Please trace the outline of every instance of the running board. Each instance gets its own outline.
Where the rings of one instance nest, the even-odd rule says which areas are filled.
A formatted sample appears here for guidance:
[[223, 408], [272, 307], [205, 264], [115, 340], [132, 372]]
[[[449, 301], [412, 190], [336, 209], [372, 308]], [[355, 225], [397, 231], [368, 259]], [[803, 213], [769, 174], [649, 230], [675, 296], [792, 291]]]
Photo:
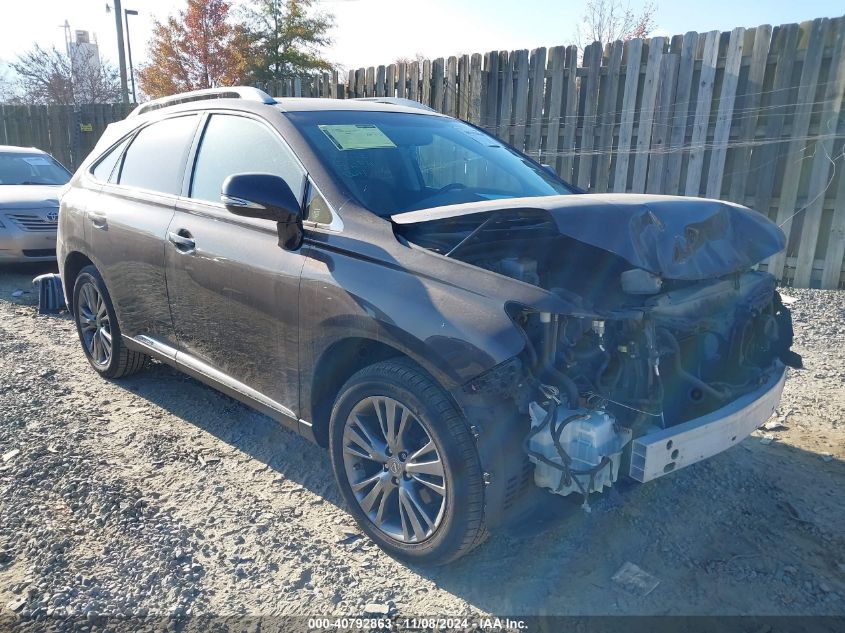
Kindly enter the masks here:
[[169, 345], [145, 335], [131, 337], [124, 335], [123, 339], [129, 348], [146, 353], [243, 403], [265, 414], [313, 442], [316, 441], [311, 423], [298, 418], [293, 411], [256, 390], [192, 356]]

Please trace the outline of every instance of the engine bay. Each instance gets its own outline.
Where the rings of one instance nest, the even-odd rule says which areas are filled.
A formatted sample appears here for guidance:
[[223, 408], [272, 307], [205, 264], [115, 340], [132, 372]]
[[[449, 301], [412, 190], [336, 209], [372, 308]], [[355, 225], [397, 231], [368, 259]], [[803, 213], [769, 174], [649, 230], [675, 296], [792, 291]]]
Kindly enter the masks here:
[[[541, 211], [516, 214], [501, 212], [398, 227], [400, 237], [417, 246], [549, 291], [576, 308], [571, 315], [541, 312], [526, 306], [511, 306], [509, 315], [525, 336], [525, 348], [521, 358], [521, 385], [514, 397], [526, 427], [523, 449], [534, 466], [534, 483], [559, 495], [581, 493], [586, 503], [590, 493], [609, 487], [629, 465], [632, 440], [655, 430], [665, 430], [714, 412], [761, 387], [784, 365], [801, 367], [801, 358], [792, 351], [792, 322], [771, 275], [752, 270], [674, 279], [635, 266], [624, 256], [565, 235], [548, 214]], [[689, 255], [689, 248], [679, 246], [671, 254], [675, 261]], [[629, 244], [619, 244], [618, 252], [628, 252]]]

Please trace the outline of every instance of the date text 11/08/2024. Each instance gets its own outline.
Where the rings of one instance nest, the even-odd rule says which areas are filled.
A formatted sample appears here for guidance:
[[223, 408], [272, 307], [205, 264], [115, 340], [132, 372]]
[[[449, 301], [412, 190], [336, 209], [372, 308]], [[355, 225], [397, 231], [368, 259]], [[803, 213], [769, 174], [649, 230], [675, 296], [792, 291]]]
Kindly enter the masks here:
[[313, 631], [322, 630], [340, 630], [344, 631], [359, 630], [419, 630], [442, 631], [470, 631], [474, 630], [493, 631], [502, 631], [527, 630], [527, 624], [524, 620], [494, 617], [473, 618], [461, 617], [388, 617], [365, 618], [355, 617], [345, 618], [310, 618], [308, 622], [308, 629]]

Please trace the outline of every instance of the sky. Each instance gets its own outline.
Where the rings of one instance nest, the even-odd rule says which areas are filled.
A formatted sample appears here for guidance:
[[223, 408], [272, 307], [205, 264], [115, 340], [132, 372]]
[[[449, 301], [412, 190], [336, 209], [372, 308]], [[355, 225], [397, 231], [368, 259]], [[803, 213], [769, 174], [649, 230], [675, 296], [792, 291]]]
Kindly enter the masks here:
[[[419, 53], [430, 58], [469, 53], [571, 44], [586, 0], [320, 0], [318, 8], [335, 14], [336, 25], [331, 34], [335, 43], [324, 52], [327, 59], [348, 68], [392, 63], [397, 57], [412, 57]], [[2, 15], [0, 22], [0, 61], [7, 63], [35, 45], [64, 47], [63, 25], [66, 19], [73, 30], [87, 30], [96, 36], [102, 56], [117, 64], [117, 52], [114, 13], [106, 13], [106, 6], [114, 0], [0, 0]], [[765, 23], [775, 25], [821, 17], [835, 17], [845, 14], [843, 0], [708, 0], [704, 2], [686, 2], [675, 0], [656, 0], [657, 35], [672, 35], [690, 31], [729, 30], [736, 26], [752, 27]], [[184, 0], [123, 0], [123, 8], [137, 10], [139, 15], [130, 17], [129, 25], [133, 59], [136, 65], [144, 61], [153, 23], [184, 6]], [[630, 0], [634, 11], [643, 6], [643, 0]]]

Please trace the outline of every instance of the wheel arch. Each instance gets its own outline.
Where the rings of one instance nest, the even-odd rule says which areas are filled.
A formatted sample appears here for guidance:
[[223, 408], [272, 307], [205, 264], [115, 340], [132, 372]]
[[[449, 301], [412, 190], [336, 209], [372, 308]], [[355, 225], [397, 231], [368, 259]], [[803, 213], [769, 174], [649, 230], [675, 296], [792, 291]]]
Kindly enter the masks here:
[[79, 251], [73, 251], [66, 256], [64, 261], [62, 279], [64, 292], [68, 311], [73, 315], [74, 308], [72, 298], [74, 285], [81, 270], [86, 266], [95, 264], [86, 255]]
[[[360, 336], [353, 336], [334, 342], [322, 352], [314, 366], [310, 381], [310, 389], [304, 409], [310, 416], [314, 436], [319, 446], [328, 447], [329, 420], [334, 403], [344, 384], [358, 371], [376, 363], [390, 359], [403, 359], [427, 374], [454, 400], [450, 391], [428, 370], [412, 357], [398, 348], [382, 341]], [[456, 409], [461, 410], [455, 401]]]

